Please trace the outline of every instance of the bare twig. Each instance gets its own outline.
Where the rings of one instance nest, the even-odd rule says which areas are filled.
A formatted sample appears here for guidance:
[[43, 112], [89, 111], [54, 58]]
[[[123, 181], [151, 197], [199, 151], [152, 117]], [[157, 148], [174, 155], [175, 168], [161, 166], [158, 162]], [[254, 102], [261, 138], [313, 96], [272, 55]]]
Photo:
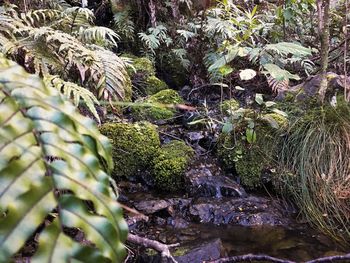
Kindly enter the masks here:
[[163, 262], [168, 262], [177, 263], [177, 262], [171, 254], [169, 248], [171, 247], [178, 246], [178, 244], [168, 245], [159, 242], [155, 240], [151, 240], [147, 238], [142, 237], [132, 234], [129, 233], [128, 236], [127, 240], [130, 242], [147, 248], [151, 248], [161, 253], [162, 261]]
[[[208, 262], [209, 263], [225, 263], [242, 262], [261, 261], [277, 263], [296, 263], [296, 262], [273, 257], [265, 255], [261, 255], [247, 254], [248, 255], [235, 256], [226, 258], [222, 258], [217, 260]], [[349, 259], [350, 261], [350, 254], [345, 254], [347, 255], [343, 255], [324, 257], [312, 260], [305, 262], [306, 263], [324, 263], [340, 261], [344, 261], [348, 262]]]
[[251, 262], [252, 260], [257, 261], [265, 261], [277, 263], [296, 263], [296, 262], [272, 257], [267, 255], [262, 255], [246, 254], [248, 255], [236, 256], [225, 258], [224, 258], [209, 262], [210, 263], [223, 263], [242, 262]]
[[320, 258], [305, 262], [308, 263], [325, 263], [330, 262], [343, 261], [348, 260], [346, 261], [347, 263], [349, 259], [350, 261], [350, 254], [348, 254], [344, 255], [332, 256]]

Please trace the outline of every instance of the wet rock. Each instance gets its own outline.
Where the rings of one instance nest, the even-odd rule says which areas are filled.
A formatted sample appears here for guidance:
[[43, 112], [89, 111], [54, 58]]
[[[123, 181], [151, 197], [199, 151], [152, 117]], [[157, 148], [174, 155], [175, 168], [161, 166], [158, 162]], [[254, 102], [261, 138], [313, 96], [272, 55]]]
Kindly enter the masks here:
[[187, 139], [192, 143], [197, 142], [202, 139], [204, 138], [203, 132], [199, 131], [201, 132], [193, 131], [195, 132], [187, 132], [185, 136], [186, 136], [186, 140]]
[[139, 215], [134, 215], [130, 217], [129, 216], [126, 220], [130, 230], [131, 229], [132, 229], [136, 227], [139, 223], [143, 222], [147, 223], [149, 221], [149, 217], [146, 216], [141, 214], [137, 214]]
[[208, 168], [204, 167], [189, 170], [186, 174], [186, 179], [188, 188], [188, 192], [193, 196], [202, 197], [215, 197], [219, 198], [223, 197], [246, 197], [247, 195], [245, 191], [238, 183], [227, 177], [223, 176], [213, 176], [211, 172]]
[[288, 221], [285, 216], [284, 209], [272, 200], [267, 198], [250, 196], [246, 198], [229, 199], [223, 200], [218, 199], [212, 200], [206, 198], [202, 198], [190, 206], [189, 213], [193, 220], [204, 223], [225, 224], [236, 224], [245, 226], [266, 225], [286, 225]]
[[185, 219], [178, 217], [174, 217], [176, 218], [168, 218], [168, 225], [170, 225], [177, 229], [183, 229], [188, 227], [189, 223], [189, 221], [188, 223]]
[[171, 204], [165, 200], [158, 200], [154, 199], [156, 200], [149, 200], [141, 201], [137, 203], [134, 204], [135, 208], [139, 211], [145, 214], [153, 214], [157, 212], [165, 209], [169, 207]]
[[156, 224], [158, 226], [164, 226], [168, 223], [167, 222], [164, 218], [158, 217], [154, 217], [153, 221], [155, 225]]
[[[216, 239], [203, 243], [199, 245], [197, 243], [197, 247], [187, 248], [189, 247], [181, 247], [177, 249], [178, 250], [174, 252], [175, 258], [178, 262], [179, 263], [200, 263], [204, 262], [218, 259], [223, 256], [223, 248], [222, 243], [220, 239]], [[178, 256], [176, 256], [179, 252], [184, 252], [184, 255]]]
[[135, 209], [145, 214], [150, 215], [156, 214], [164, 218], [169, 216], [173, 217], [176, 215], [184, 214], [188, 210], [190, 203], [191, 205], [192, 199], [190, 198], [181, 198], [159, 199], [147, 199], [148, 195], [144, 194], [146, 200], [134, 201], [133, 205]]

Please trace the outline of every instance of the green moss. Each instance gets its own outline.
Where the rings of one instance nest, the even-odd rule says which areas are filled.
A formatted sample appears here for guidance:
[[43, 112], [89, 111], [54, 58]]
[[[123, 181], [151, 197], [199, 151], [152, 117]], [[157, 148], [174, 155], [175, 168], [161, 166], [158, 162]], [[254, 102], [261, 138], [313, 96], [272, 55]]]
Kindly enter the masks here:
[[149, 98], [149, 101], [154, 102], [162, 103], [167, 104], [173, 104], [182, 103], [183, 101], [183, 100], [180, 96], [177, 91], [170, 89], [165, 89], [167, 90], [163, 90], [153, 95]]
[[101, 133], [109, 138], [113, 147], [113, 159], [115, 163], [115, 168], [113, 174], [114, 177], [123, 176], [127, 177], [135, 175], [151, 166], [154, 159], [158, 155], [160, 147], [160, 142], [156, 126], [146, 122], [133, 124], [125, 123], [109, 123], [102, 125], [100, 129]]
[[[140, 105], [135, 105], [132, 109], [134, 118], [138, 120], [147, 120], [151, 121], [162, 120], [173, 118], [176, 112], [175, 108], [169, 108], [167, 104], [175, 104], [182, 103], [183, 99], [179, 95], [177, 91], [171, 89], [167, 89], [159, 92], [145, 99], [139, 100]], [[145, 106], [141, 104], [149, 104], [153, 106]]]
[[[279, 114], [275, 113], [267, 113], [262, 116], [263, 118], [263, 120], [267, 120], [267, 124], [269, 124], [273, 129], [275, 125], [271, 125], [271, 121], [276, 123], [278, 126], [278, 128], [287, 128], [288, 124], [288, 119], [285, 117]], [[274, 124], [273, 122], [272, 124]]]
[[159, 79], [155, 76], [150, 76], [146, 78], [145, 83], [143, 88], [146, 95], [153, 95], [163, 90], [169, 89], [168, 85], [163, 81]]
[[146, 57], [138, 57], [131, 54], [123, 54], [122, 56], [124, 57], [131, 58], [133, 62], [132, 65], [127, 67], [127, 71], [129, 75], [132, 79], [136, 76], [134, 75], [139, 75], [145, 78], [149, 76], [154, 76], [155, 74], [155, 70], [152, 62]]
[[243, 122], [240, 126], [236, 126], [235, 131], [230, 134], [224, 133], [220, 135], [218, 143], [217, 153], [225, 168], [229, 170], [235, 169], [241, 180], [242, 185], [249, 189], [255, 189], [261, 187], [261, 177], [263, 170], [273, 167], [273, 163], [275, 156], [275, 150], [278, 143], [278, 137], [275, 130], [269, 125], [264, 122], [259, 122], [255, 124], [254, 132], [256, 133], [256, 141], [252, 143], [248, 143], [245, 134], [246, 125]]
[[229, 99], [231, 100], [226, 100], [222, 102], [219, 106], [221, 111], [225, 114], [230, 114], [234, 111], [238, 110], [240, 107], [240, 105], [238, 101], [234, 99]]
[[125, 87], [124, 85], [125, 96], [124, 101], [126, 102], [130, 102], [132, 97], [132, 83], [130, 78], [128, 76], [126, 83]]
[[191, 147], [187, 146], [184, 142], [180, 141], [172, 141], [162, 147], [159, 155], [154, 161], [154, 165], [153, 172], [156, 184], [156, 186], [164, 191], [175, 191], [181, 189], [183, 185], [183, 179], [184, 173], [190, 161], [194, 154], [194, 152]]
[[235, 167], [237, 172], [240, 177], [242, 185], [246, 186], [249, 189], [255, 189], [261, 187], [261, 175], [263, 170], [269, 166], [269, 161], [266, 157], [264, 153], [262, 152], [261, 145], [257, 143], [249, 147], [242, 142], [241, 141], [242, 146], [240, 146], [242, 150], [242, 156], [235, 163]]
[[188, 253], [191, 249], [190, 247], [178, 247], [174, 249], [176, 250], [171, 254], [175, 257], [179, 257], [184, 255]]

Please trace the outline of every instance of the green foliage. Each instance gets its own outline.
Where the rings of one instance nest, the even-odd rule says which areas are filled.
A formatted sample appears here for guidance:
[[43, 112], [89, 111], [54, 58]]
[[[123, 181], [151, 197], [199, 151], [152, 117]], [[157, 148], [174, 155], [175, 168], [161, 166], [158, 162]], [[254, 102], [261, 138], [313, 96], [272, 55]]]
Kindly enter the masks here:
[[[0, 153], [2, 157], [0, 163], [0, 208], [1, 212], [0, 223], [0, 262], [9, 262], [12, 255], [18, 251], [35, 232], [39, 226], [45, 226], [39, 237], [39, 248], [33, 258], [33, 262], [52, 262], [57, 259], [67, 263], [73, 260], [88, 262], [122, 262], [125, 255], [123, 243], [126, 238], [127, 226], [122, 216], [122, 211], [116, 200], [116, 196], [110, 185], [110, 178], [108, 174], [112, 169], [113, 163], [110, 153], [111, 147], [106, 137], [100, 135], [97, 128], [92, 121], [78, 114], [72, 104], [62, 99], [56, 89], [46, 85], [39, 77], [27, 74], [21, 67], [5, 59], [0, 58]], [[79, 228], [95, 246], [87, 246], [75, 242], [63, 231], [64, 227]], [[90, 203], [88, 207], [86, 201]]]
[[219, 106], [220, 110], [226, 115], [232, 115], [234, 111], [238, 110], [240, 107], [240, 105], [238, 101], [234, 99], [230, 99], [222, 102]]
[[[223, 163], [227, 170], [235, 168], [237, 173], [241, 180], [242, 185], [243, 185], [249, 189], [256, 189], [261, 187], [261, 175], [264, 170], [272, 168], [276, 157], [275, 152], [276, 140], [278, 137], [276, 130], [272, 129], [267, 123], [261, 123], [256, 127], [248, 129], [243, 126], [235, 128], [234, 132], [230, 133], [224, 133], [220, 135], [218, 147], [218, 156]], [[249, 134], [254, 137], [249, 138]]]
[[[285, 132], [288, 127], [288, 121], [285, 116], [285, 113], [273, 107], [273, 102], [263, 100], [262, 94], [257, 94], [256, 101], [260, 106], [260, 113], [250, 109], [239, 108], [239, 103], [234, 100], [233, 103], [234, 110], [229, 111], [228, 120], [223, 128], [223, 132], [219, 137], [217, 152], [220, 159], [226, 168], [230, 170], [234, 168], [241, 179], [242, 184], [251, 189], [261, 188], [261, 176], [263, 171], [271, 169], [275, 167], [275, 163], [277, 156], [277, 147], [281, 132]], [[225, 106], [230, 107], [232, 102], [228, 99]]]
[[167, 32], [167, 28], [163, 25], [159, 25], [157, 26], [148, 28], [147, 33], [140, 33], [138, 34], [140, 39], [144, 46], [145, 52], [144, 50], [145, 53], [150, 55], [151, 56], [155, 55], [155, 51], [163, 44], [167, 45], [165, 46], [170, 46], [171, 43], [172, 45], [173, 40], [168, 36]]
[[136, 119], [141, 120], [148, 120], [152, 121], [169, 119], [174, 117], [175, 113], [176, 113], [175, 104], [183, 103], [183, 99], [180, 96], [177, 91], [170, 89], [166, 89], [144, 99], [139, 100], [133, 107], [133, 115]]
[[101, 133], [109, 138], [113, 147], [113, 152], [112, 152], [115, 168], [112, 175], [117, 179], [123, 176], [128, 177], [135, 176], [151, 167], [153, 160], [158, 154], [160, 143], [159, 137], [155, 126], [146, 122], [142, 122], [134, 124], [122, 123], [107, 123], [101, 126], [100, 129]]
[[52, 87], [56, 89], [64, 95], [67, 99], [71, 99], [76, 107], [80, 105], [82, 101], [100, 124], [100, 118], [96, 110], [95, 105], [99, 105], [99, 102], [93, 94], [88, 90], [74, 83], [65, 81], [57, 76], [46, 75], [44, 78], [45, 85]]
[[114, 13], [113, 23], [114, 22], [113, 28], [123, 39], [130, 40], [134, 40], [135, 29], [135, 25], [133, 21], [130, 18], [130, 11], [127, 7], [127, 9], [117, 12]]
[[184, 173], [190, 161], [194, 154], [193, 149], [181, 141], [173, 141], [169, 143], [164, 145], [163, 145], [160, 151], [159, 155], [154, 161], [153, 173], [157, 187], [163, 191], [174, 191], [178, 190], [183, 189]]
[[123, 61], [113, 53], [99, 46], [90, 44], [93, 43], [105, 46], [109, 43], [115, 44], [116, 35], [109, 29], [93, 26], [94, 17], [91, 10], [75, 7], [62, 10], [38, 10], [23, 14], [19, 14], [14, 10], [5, 10], [0, 13], [1, 24], [0, 29], [0, 48], [6, 56], [22, 63], [29, 72], [46, 75], [47, 74], [58, 75], [65, 81], [76, 83], [88, 89], [99, 99], [104, 99], [108, 101], [131, 100], [131, 85]]
[[154, 76], [155, 74], [155, 70], [152, 62], [146, 57], [138, 57], [128, 54], [124, 54], [123, 57], [131, 58], [131, 64], [128, 68], [128, 72], [129, 76], [133, 79], [135, 75], [140, 76], [142, 76], [142, 78], [146, 78], [150, 76]]

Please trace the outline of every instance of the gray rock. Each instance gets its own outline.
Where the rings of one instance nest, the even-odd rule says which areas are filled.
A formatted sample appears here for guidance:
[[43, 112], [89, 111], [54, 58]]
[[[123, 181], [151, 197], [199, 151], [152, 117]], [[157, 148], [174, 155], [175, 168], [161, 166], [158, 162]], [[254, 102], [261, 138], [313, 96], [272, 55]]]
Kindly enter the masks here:
[[225, 224], [234, 224], [246, 226], [267, 225], [285, 225], [288, 223], [283, 210], [276, 202], [270, 199], [261, 197], [252, 197], [222, 200], [219, 199], [215, 200], [206, 198], [202, 198], [190, 206], [189, 213], [193, 220], [204, 223]]
[[187, 183], [188, 192], [193, 196], [200, 197], [215, 197], [219, 198], [224, 197], [246, 197], [247, 195], [244, 189], [238, 183], [227, 177], [223, 176], [213, 176], [211, 172], [208, 168], [203, 167], [189, 170], [185, 176]]
[[134, 204], [135, 208], [139, 211], [145, 214], [153, 214], [164, 209], [168, 208], [171, 204], [165, 200], [144, 200], [146, 201], [142, 201], [135, 203]]
[[[181, 256], [175, 256], [175, 258], [178, 262], [179, 263], [201, 263], [203, 262], [215, 260], [220, 258], [224, 256], [223, 253], [223, 248], [222, 243], [220, 239], [215, 239], [201, 244], [191, 248], [185, 254]], [[180, 247], [180, 249], [184, 249], [182, 248]]]

